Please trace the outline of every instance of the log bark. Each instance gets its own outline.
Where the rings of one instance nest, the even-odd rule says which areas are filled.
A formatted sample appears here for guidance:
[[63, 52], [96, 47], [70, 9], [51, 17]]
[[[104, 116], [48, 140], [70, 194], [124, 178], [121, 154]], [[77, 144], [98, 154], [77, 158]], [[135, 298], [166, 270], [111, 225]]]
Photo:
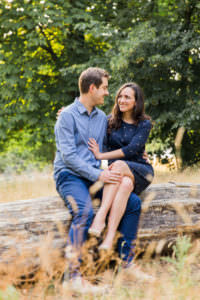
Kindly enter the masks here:
[[[28, 250], [34, 253], [48, 237], [49, 241], [49, 247], [57, 249], [62, 249], [65, 244], [68, 228], [70, 223], [71, 217], [61, 198], [57, 195], [52, 197], [44, 197], [36, 199], [21, 200], [13, 202], [0, 204], [0, 262], [5, 262], [12, 258], [16, 259], [23, 251]], [[193, 236], [200, 236], [200, 185], [167, 183], [169, 184], [159, 184], [151, 185], [141, 196], [143, 201], [142, 208], [142, 213], [140, 221], [138, 236], [139, 245], [144, 248], [148, 247], [149, 242], [154, 242], [155, 246], [153, 250], [157, 252], [162, 251], [165, 245], [175, 240], [178, 234], [182, 233], [186, 233]]]

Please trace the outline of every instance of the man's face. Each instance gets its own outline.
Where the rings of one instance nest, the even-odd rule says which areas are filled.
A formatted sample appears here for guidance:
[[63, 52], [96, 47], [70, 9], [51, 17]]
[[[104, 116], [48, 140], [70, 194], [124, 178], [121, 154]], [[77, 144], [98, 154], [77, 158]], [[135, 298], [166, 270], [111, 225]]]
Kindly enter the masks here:
[[100, 105], [104, 104], [104, 97], [109, 95], [108, 88], [108, 78], [104, 77], [102, 77], [102, 84], [98, 87], [100, 88], [96, 88], [96, 86], [93, 86], [92, 92], [92, 96], [94, 104], [95, 105]]

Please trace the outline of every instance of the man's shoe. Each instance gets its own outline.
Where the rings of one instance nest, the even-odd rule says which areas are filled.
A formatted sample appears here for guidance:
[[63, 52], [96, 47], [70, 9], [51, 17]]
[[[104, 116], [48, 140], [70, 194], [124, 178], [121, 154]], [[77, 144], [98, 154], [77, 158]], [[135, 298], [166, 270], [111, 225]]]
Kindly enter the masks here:
[[131, 266], [124, 269], [123, 270], [124, 274], [128, 274], [126, 275], [131, 276], [136, 279], [147, 282], [151, 282], [151, 283], [155, 282], [156, 278], [155, 277], [148, 274], [141, 270], [139, 266], [135, 264], [132, 264]]
[[90, 282], [84, 279], [80, 276], [78, 276], [68, 281], [64, 281], [62, 285], [64, 291], [65, 290], [69, 290], [75, 293], [82, 294], [101, 294], [106, 291], [107, 286], [99, 286], [91, 284]]

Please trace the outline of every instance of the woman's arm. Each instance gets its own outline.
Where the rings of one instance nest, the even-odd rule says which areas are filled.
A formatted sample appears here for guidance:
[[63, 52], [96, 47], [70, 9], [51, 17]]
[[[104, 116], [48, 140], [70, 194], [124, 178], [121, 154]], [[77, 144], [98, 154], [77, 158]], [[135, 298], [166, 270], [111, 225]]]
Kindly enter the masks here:
[[127, 160], [132, 158], [135, 154], [136, 155], [141, 152], [145, 145], [149, 136], [150, 131], [152, 126], [151, 127], [151, 123], [149, 120], [145, 120], [138, 124], [138, 126], [137, 133], [133, 136], [130, 142], [127, 146], [122, 147], [121, 149], [124, 154], [124, 156]]
[[151, 124], [149, 120], [147, 120], [143, 122], [142, 123], [138, 129], [138, 130], [137, 134], [133, 136], [133, 137], [128, 145], [121, 148], [120, 149], [108, 152], [102, 153], [99, 151], [99, 147], [95, 140], [96, 139], [90, 138], [88, 143], [89, 145], [89, 150], [91, 150], [94, 154], [97, 159], [101, 160], [105, 160], [121, 158], [131, 159], [134, 155], [141, 151], [142, 148], [144, 147], [149, 135], [151, 128]]
[[102, 160], [107, 160], [112, 159], [123, 158], [125, 156], [121, 149], [116, 150], [108, 152], [101, 153], [99, 150], [99, 145], [97, 144], [95, 139], [91, 138], [90, 138], [88, 142], [89, 146], [89, 150], [91, 150], [97, 159]]

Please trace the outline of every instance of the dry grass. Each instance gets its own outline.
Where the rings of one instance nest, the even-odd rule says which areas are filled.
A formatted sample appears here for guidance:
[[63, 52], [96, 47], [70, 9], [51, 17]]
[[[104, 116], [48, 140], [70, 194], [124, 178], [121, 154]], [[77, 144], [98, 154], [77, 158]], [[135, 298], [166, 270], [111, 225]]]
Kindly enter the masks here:
[[[0, 202], [9, 202], [13, 201], [39, 197], [55, 195], [57, 194], [54, 181], [52, 172], [50, 173], [44, 173], [46, 174], [39, 173], [25, 174], [7, 178], [3, 176], [0, 177]], [[155, 166], [155, 176], [152, 184], [161, 183], [166, 183], [171, 181], [176, 182], [194, 183], [198, 184], [200, 176], [200, 168], [189, 168], [182, 172], [178, 172], [175, 170], [169, 170], [168, 166], [160, 165]]]
[[174, 169], [170, 170], [167, 166], [161, 165], [157, 165], [154, 170], [155, 170], [155, 176], [153, 182], [153, 184], [160, 183], [174, 182], [181, 183], [188, 183], [199, 184], [200, 182], [200, 168], [197, 167], [193, 168], [188, 168], [186, 169], [182, 172], [178, 172], [178, 171]]
[[0, 202], [9, 202], [17, 200], [23, 200], [31, 198], [37, 198], [39, 197], [55, 195], [56, 193], [55, 184], [53, 178], [52, 173], [43, 174], [41, 173], [33, 173], [31, 174], [25, 174], [7, 178], [2, 176], [0, 179]]
[[[8, 287], [12, 287], [11, 297], [3, 298], [0, 293], [0, 299], [11, 300], [42, 300], [87, 299], [96, 299], [109, 300], [114, 298], [124, 300], [133, 299], [178, 300], [176, 299], [195, 300], [199, 299], [200, 287], [200, 240], [192, 244], [188, 239], [180, 239], [175, 252], [176, 256], [169, 258], [164, 261], [159, 258], [152, 260], [141, 260], [137, 261], [145, 272], [154, 276], [155, 280], [153, 283], [149, 281], [144, 282], [126, 271], [121, 269], [120, 262], [117, 270], [109, 269], [96, 275], [89, 273], [88, 280], [98, 280], [98, 285], [106, 286], [106, 290], [102, 288], [102, 293], [98, 295], [89, 294], [81, 295], [78, 293], [72, 292], [70, 283], [63, 289], [61, 283], [61, 277], [64, 270], [68, 266], [65, 259], [61, 256], [59, 252], [50, 247], [51, 240], [48, 236], [45, 242], [43, 242], [34, 254], [38, 256], [40, 260], [40, 267], [35, 267], [34, 271], [24, 264], [25, 256], [27, 261], [28, 256], [34, 256], [30, 252], [22, 253], [18, 260], [13, 262], [8, 265], [0, 265], [0, 274], [1, 278], [0, 287], [0, 292], [7, 293]], [[101, 257], [105, 261], [109, 259], [108, 257]], [[98, 265], [102, 265], [101, 259]], [[24, 277], [20, 279], [21, 275], [26, 275]]]

